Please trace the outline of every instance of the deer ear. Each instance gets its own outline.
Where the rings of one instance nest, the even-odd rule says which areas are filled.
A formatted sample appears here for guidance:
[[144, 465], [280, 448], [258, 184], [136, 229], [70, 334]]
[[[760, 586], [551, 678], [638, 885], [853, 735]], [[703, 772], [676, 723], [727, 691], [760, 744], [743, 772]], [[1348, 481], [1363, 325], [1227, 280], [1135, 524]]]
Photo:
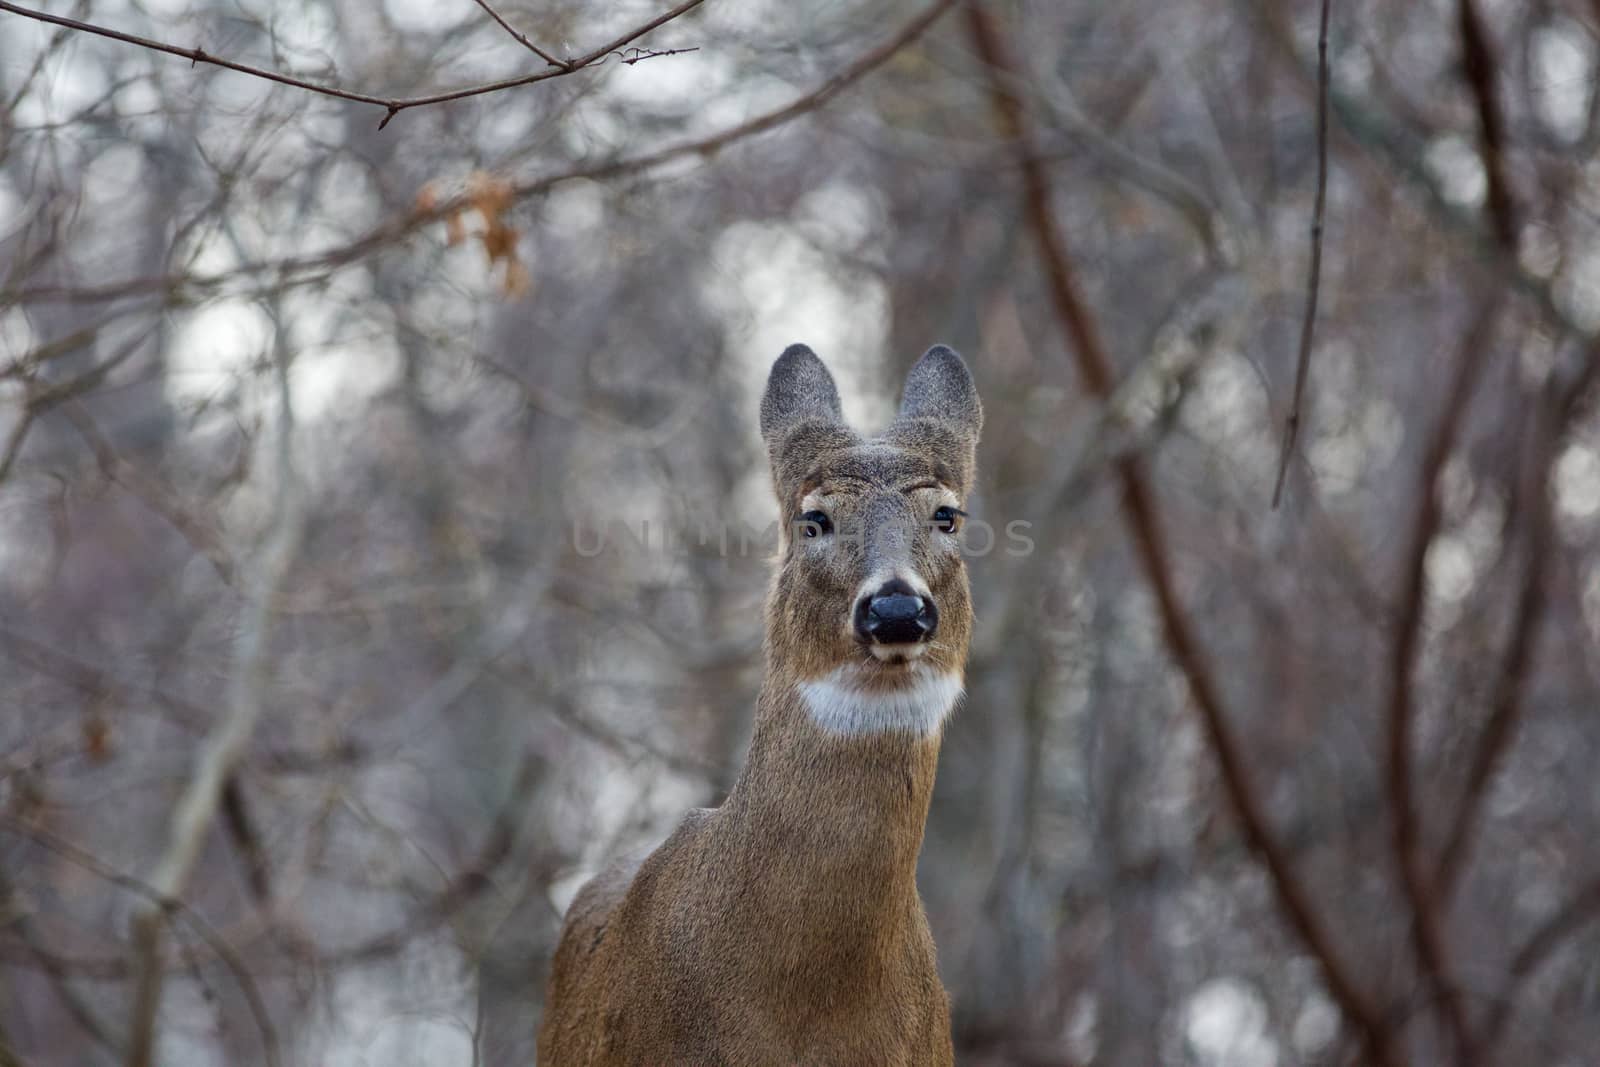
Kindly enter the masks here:
[[766, 454], [773, 464], [773, 488], [782, 507], [796, 502], [807, 473], [824, 453], [858, 443], [855, 432], [845, 425], [845, 414], [838, 404], [838, 388], [815, 352], [802, 344], [790, 344], [774, 365], [762, 397], [762, 436], [766, 441]]
[[818, 459], [827, 452], [857, 443], [857, 435], [843, 423], [839, 396], [833, 378], [819, 358], [807, 346], [796, 344], [787, 348], [773, 365], [760, 407], [760, 427], [771, 461], [775, 489], [780, 502], [789, 503]]
[[944, 422], [976, 443], [983, 421], [982, 409], [972, 376], [961, 356], [949, 347], [936, 344], [922, 356], [908, 374], [899, 413], [900, 420], [926, 418]]
[[975, 468], [975, 453], [983, 421], [982, 407], [971, 374], [961, 356], [947, 346], [935, 345], [923, 355], [908, 373], [898, 416], [886, 434], [900, 445], [941, 461], [959, 480], [958, 490], [964, 492], [970, 485]]
[[808, 420], [834, 424], [842, 424], [842, 409], [836, 385], [830, 373], [814, 352], [806, 345], [794, 344], [785, 349], [772, 367], [760, 409], [760, 430], [770, 449], [775, 448], [789, 431], [802, 422]]

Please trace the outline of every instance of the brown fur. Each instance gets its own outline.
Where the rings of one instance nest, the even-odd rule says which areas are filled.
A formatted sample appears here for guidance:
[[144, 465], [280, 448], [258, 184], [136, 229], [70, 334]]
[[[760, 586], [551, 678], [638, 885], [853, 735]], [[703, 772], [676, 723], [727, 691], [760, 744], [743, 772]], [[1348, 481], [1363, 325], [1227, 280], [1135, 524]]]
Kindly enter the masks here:
[[888, 732], [843, 736], [823, 730], [808, 714], [797, 686], [847, 663], [863, 664], [874, 685], [893, 687], [906, 668], [877, 662], [855, 641], [850, 615], [860, 584], [879, 572], [912, 570], [925, 582], [941, 613], [936, 639], [923, 661], [960, 673], [972, 630], [965, 566], [952, 538], [924, 525], [941, 499], [966, 498], [982, 412], [965, 365], [947, 348], [930, 349], [909, 376], [900, 417], [882, 436], [866, 441], [842, 424], [832, 378], [810, 350], [794, 345], [775, 364], [761, 410], [783, 522], [793, 523], [806, 500], [821, 502], [837, 526], [860, 525], [859, 539], [787, 537], [766, 610], [768, 667], [747, 764], [721, 808], [692, 810], [672, 835], [642, 862], [615, 864], [586, 885], [572, 904], [555, 958], [538, 1050], [541, 1067], [756, 1067], [937, 1067], [952, 1064], [948, 1001], [937, 975], [934, 945], [916, 888], [915, 873], [937, 762], [939, 737]]

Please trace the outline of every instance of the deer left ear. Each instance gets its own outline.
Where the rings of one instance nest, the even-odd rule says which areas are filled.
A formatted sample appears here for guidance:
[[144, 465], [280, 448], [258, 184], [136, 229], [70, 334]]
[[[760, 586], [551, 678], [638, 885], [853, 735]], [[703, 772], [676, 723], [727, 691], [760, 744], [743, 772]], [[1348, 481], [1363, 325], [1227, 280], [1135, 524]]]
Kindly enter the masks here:
[[929, 451], [959, 473], [964, 487], [970, 484], [975, 465], [975, 452], [983, 422], [982, 408], [971, 373], [960, 355], [944, 345], [935, 345], [922, 356], [908, 374], [898, 415], [887, 434], [909, 447]]

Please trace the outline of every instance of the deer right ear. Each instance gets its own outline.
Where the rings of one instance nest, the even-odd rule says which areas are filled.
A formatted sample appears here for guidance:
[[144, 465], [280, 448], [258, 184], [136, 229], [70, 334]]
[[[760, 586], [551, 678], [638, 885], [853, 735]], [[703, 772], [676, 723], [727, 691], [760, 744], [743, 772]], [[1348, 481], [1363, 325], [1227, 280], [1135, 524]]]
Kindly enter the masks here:
[[905, 384], [899, 420], [932, 419], [948, 424], [953, 430], [975, 444], [981, 430], [983, 419], [982, 407], [970, 372], [959, 354], [945, 345], [934, 345], [922, 356], [909, 373]]

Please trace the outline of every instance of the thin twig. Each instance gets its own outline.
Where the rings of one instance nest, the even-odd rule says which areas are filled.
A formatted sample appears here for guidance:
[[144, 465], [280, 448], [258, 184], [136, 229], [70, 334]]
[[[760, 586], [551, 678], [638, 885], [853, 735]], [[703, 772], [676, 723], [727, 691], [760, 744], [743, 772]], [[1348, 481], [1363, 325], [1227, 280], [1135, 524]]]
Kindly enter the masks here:
[[[1476, 745], [1461, 800], [1449, 828], [1434, 877], [1440, 905], [1448, 915], [1450, 903], [1471, 855], [1479, 814], [1493, 778], [1520, 722], [1544, 615], [1547, 562], [1552, 549], [1550, 509], [1553, 505], [1547, 486], [1551, 442], [1534, 448], [1531, 492], [1527, 493], [1531, 510], [1526, 550], [1526, 571], [1513, 616], [1511, 636], [1490, 704], [1492, 710]], [[1544, 438], [1544, 430], [1534, 431]]]
[[1312, 218], [1306, 298], [1290, 410], [1285, 422], [1283, 442], [1272, 498], [1272, 508], [1278, 507], [1296, 445], [1302, 417], [1303, 394], [1309, 371], [1319, 299], [1327, 180], [1327, 138], [1330, 71], [1327, 53], [1331, 0], [1321, 0], [1318, 41], [1317, 151], [1316, 186]]
[[671, 10], [599, 47], [572, 62], [573, 68], [581, 68], [629, 45], [636, 39], [677, 18], [698, 6], [704, 0], [686, 0]]
[[[0, 625], [0, 651], [41, 673], [59, 679], [93, 700], [114, 699], [137, 709], [155, 705], [165, 710], [180, 728], [195, 735], [202, 731], [210, 712], [158, 686], [138, 686], [122, 680], [102, 668], [46, 644], [22, 632]], [[252, 768], [273, 775], [315, 775], [333, 768], [356, 766], [372, 756], [365, 746], [342, 739], [321, 751], [287, 748], [263, 749], [252, 753]]]
[[151, 331], [147, 331], [125, 343], [109, 358], [69, 380], [41, 387], [31, 377], [24, 381], [25, 397], [18, 417], [0, 454], [0, 483], [7, 477], [20, 453], [29, 431], [39, 417], [97, 387], [114, 370], [134, 354], [149, 336]]
[[272, 888], [266, 852], [239, 774], [234, 774], [224, 783], [220, 803], [223, 826], [228, 840], [235, 846], [244, 862], [246, 882], [257, 905], [264, 907], [270, 903]]
[[[261, 1035], [266, 1062], [273, 1067], [280, 1063], [278, 1039], [258, 986], [244, 961], [233, 947], [201, 914], [177, 897], [165, 896], [150, 883], [122, 872], [102, 861], [92, 853], [34, 823], [0, 813], [0, 825], [27, 838], [42, 847], [114, 885], [142, 898], [164, 919], [175, 915], [192, 929], [229, 971], [243, 994]], [[130, 1044], [128, 1054], [131, 1062], [136, 1049]]]
[[1228, 269], [1235, 267], [1238, 254], [1237, 239], [1222, 211], [1211, 203], [1206, 193], [1182, 174], [1153, 158], [1139, 154], [1103, 128], [1079, 105], [1064, 78], [1059, 78], [1049, 87], [1047, 103], [1055, 109], [1057, 121], [1067, 129], [1074, 142], [1073, 154], [1085, 147], [1101, 162], [1131, 184], [1164, 202], [1192, 227], [1204, 246], [1209, 260]]
[[167, 846], [148, 879], [160, 902], [141, 910], [133, 920], [136, 972], [128, 1067], [150, 1067], [164, 975], [161, 959], [168, 901], [181, 899], [222, 799], [223, 790], [241, 760], [265, 705], [268, 638], [273, 614], [272, 603], [294, 561], [303, 529], [302, 506], [292, 460], [293, 418], [289, 385], [289, 356], [285, 329], [280, 320], [277, 325], [278, 469], [275, 508], [276, 522], [263, 553], [250, 601], [237, 638], [226, 716], [204, 743], [193, 775], [173, 811]]
[[122, 487], [171, 525], [191, 546], [208, 560], [226, 586], [234, 586], [236, 578], [236, 567], [215, 525], [191, 513], [174, 491], [118, 454], [100, 430], [85, 406], [76, 399], [65, 404], [63, 413], [89, 447], [102, 474], [110, 481]]
[[26, 378], [32, 376], [40, 366], [55, 359], [70, 355], [96, 342], [103, 327], [120, 315], [119, 311], [100, 321], [49, 342], [43, 343], [21, 357], [14, 360], [0, 372], [0, 378], [20, 376]]
[[514, 775], [512, 785], [473, 861], [456, 875], [416, 913], [392, 929], [355, 945], [331, 950], [319, 945], [315, 958], [319, 967], [336, 967], [372, 961], [395, 953], [447, 919], [491, 885], [490, 876], [512, 851], [527, 814], [527, 809], [542, 761], [538, 754], [531, 749], [524, 752]]
[[0, 449], [0, 482], [4, 482], [20, 454], [37, 414], [30, 397], [23, 402], [16, 421], [8, 434], [4, 447]]
[[[1319, 963], [1327, 988], [1348, 1019], [1363, 1033], [1379, 1064], [1397, 1067], [1398, 1061], [1380, 1017], [1337, 952], [1332, 937], [1319, 918], [1310, 895], [1275, 836], [1248, 775], [1245, 757], [1224, 710], [1221, 694], [1176, 592], [1158, 508], [1138, 455], [1118, 460], [1124, 520], [1135, 543], [1137, 556], [1158, 603], [1169, 651], [1188, 683], [1230, 801], [1253, 851], [1262, 859], [1286, 919]], [[1055, 309], [1076, 355], [1080, 374], [1088, 388], [1104, 401], [1113, 392], [1112, 366], [1088, 306], [1079, 292], [1064, 238], [1056, 222], [1045, 172], [1033, 147], [1034, 133], [1013, 87], [1020, 83], [1020, 72], [986, 10], [977, 2], [968, 2], [969, 25], [976, 50], [989, 69], [992, 102], [1003, 135], [1017, 144], [1030, 220], [1040, 246]]]
[[[109, 1027], [72, 987], [71, 980], [74, 976], [59, 958], [41, 947], [32, 916], [24, 910], [5, 916], [4, 924], [8, 932], [20, 939], [27, 952], [29, 961], [46, 975], [63, 1008], [84, 1033], [111, 1056], [120, 1059], [123, 1053], [122, 1043]], [[10, 899], [16, 890], [4, 870], [0, 868], [0, 903]], [[0, 1054], [0, 1067], [7, 1067], [4, 1056]]]
[[1387, 715], [1387, 784], [1392, 821], [1392, 844], [1404, 894], [1412, 914], [1413, 943], [1424, 974], [1439, 991], [1462, 1063], [1470, 1067], [1478, 1057], [1458, 986], [1452, 976], [1440, 909], [1425, 865], [1419, 815], [1413, 802], [1411, 736], [1415, 705], [1412, 677], [1421, 642], [1427, 595], [1426, 557], [1443, 517], [1437, 482], [1453, 448], [1489, 350], [1498, 300], [1489, 300], [1469, 326], [1443, 414], [1427, 445], [1419, 478], [1417, 509], [1405, 558], [1402, 595], [1390, 663], [1390, 692]]
[[412, 98], [384, 97], [317, 83], [212, 55], [199, 47], [187, 48], [61, 16], [40, 12], [0, 0], [0, 10], [21, 16], [191, 60], [191, 64], [205, 63], [323, 95], [383, 107], [386, 113], [378, 125], [381, 130], [401, 111], [478, 96], [524, 86], [574, 73], [619, 50], [646, 33], [700, 5], [705, 0], [686, 0], [667, 12], [574, 60], [528, 75]]
[[1508, 976], [1480, 1033], [1482, 1046], [1490, 1051], [1498, 1045], [1511, 1018], [1517, 997], [1522, 987], [1567, 940], [1585, 926], [1600, 919], [1600, 880], [1596, 880], [1585, 887], [1540, 926], [1513, 958]]
[[[491, 886], [490, 876], [511, 853], [526, 818], [529, 804], [543, 762], [538, 752], [530, 748], [523, 753], [512, 776], [512, 784], [473, 860], [458, 872], [414, 914], [389, 931], [345, 948], [316, 947], [315, 960], [320, 969], [371, 962], [402, 950], [419, 936], [438, 926]], [[16, 832], [123, 889], [144, 898], [162, 912], [174, 914], [185, 921], [242, 982], [251, 980], [237, 952], [201, 915], [179, 897], [164, 897], [154, 885], [112, 868], [87, 851], [37, 825], [0, 813], [0, 827]], [[126, 980], [131, 971], [122, 958], [70, 960], [29, 944], [38, 966], [64, 972], [69, 968], [86, 970], [84, 977], [112, 981]], [[267, 1026], [264, 1003], [258, 992], [246, 989], [260, 1020]]]
[[1470, 857], [1479, 810], [1520, 722], [1546, 603], [1545, 577], [1553, 547], [1553, 497], [1549, 486], [1551, 467], [1579, 405], [1600, 375], [1600, 345], [1592, 345], [1581, 370], [1565, 385], [1552, 383], [1546, 394], [1545, 412], [1535, 431], [1537, 441], [1531, 465], [1531, 507], [1527, 572], [1519, 598], [1506, 658], [1494, 692], [1491, 715], [1479, 739], [1460, 806], [1454, 818], [1436, 870], [1437, 891], [1446, 908]]
[[524, 34], [513, 27], [485, 0], [474, 0], [482, 9], [512, 37], [530, 51], [554, 67], [570, 73], [569, 63], [558, 59], [535, 44]]
[[[1330, 87], [1329, 111], [1351, 143], [1386, 165], [1399, 182], [1420, 194], [1421, 203], [1439, 225], [1435, 232], [1451, 241], [1454, 248], [1488, 269], [1509, 288], [1529, 299], [1537, 308], [1543, 321], [1567, 339], [1582, 342], [1589, 340], [1593, 330], [1570, 314], [1551, 279], [1532, 274], [1516, 256], [1507, 256], [1493, 233], [1484, 226], [1482, 216], [1447, 200], [1422, 163], [1424, 144], [1419, 137], [1395, 124], [1364, 97], [1359, 99]], [[1265, 0], [1241, 0], [1259, 15], [1258, 22], [1287, 61], [1286, 67], [1296, 86], [1314, 94], [1316, 77], [1309, 63], [1304, 61], [1276, 15], [1281, 5]]]
[[635, 46], [616, 51], [610, 54], [617, 57], [622, 64], [631, 66], [645, 60], [661, 57], [692, 53], [701, 50], [698, 46], [683, 48], [664, 49], [658, 50], [639, 47]]
[[1488, 34], [1474, 0], [1458, 0], [1458, 20], [1462, 42], [1464, 75], [1473, 95], [1478, 117], [1480, 152], [1485, 170], [1487, 186], [1486, 209], [1495, 238], [1506, 252], [1515, 257], [1518, 243], [1515, 205], [1510, 190], [1504, 161], [1505, 123], [1496, 93], [1496, 65]]
[[515, 186], [514, 196], [520, 198], [544, 191], [554, 184], [574, 177], [601, 180], [647, 170], [693, 155], [710, 156], [730, 144], [778, 127], [796, 117], [817, 109], [867, 74], [879, 67], [920, 36], [955, 4], [958, 0], [935, 0], [929, 7], [903, 25], [898, 31], [813, 90], [788, 104], [710, 137], [670, 146], [655, 152], [610, 163], [603, 163], [579, 172], [538, 179]]

